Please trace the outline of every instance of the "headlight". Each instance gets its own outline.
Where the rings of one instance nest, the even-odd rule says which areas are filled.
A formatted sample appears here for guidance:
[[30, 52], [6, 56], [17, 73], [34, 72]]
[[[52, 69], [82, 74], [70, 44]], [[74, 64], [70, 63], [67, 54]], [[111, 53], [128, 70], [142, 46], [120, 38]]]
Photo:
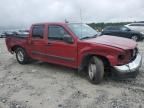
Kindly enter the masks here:
[[125, 55], [119, 55], [118, 58], [120, 60], [124, 60], [125, 59]]

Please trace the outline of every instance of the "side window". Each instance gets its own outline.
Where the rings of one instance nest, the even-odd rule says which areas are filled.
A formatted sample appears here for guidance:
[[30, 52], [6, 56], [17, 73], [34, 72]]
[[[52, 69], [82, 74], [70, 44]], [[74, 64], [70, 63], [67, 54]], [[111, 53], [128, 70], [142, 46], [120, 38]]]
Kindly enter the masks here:
[[144, 24], [137, 24], [137, 26], [144, 26]]
[[133, 24], [129, 24], [128, 26], [135, 26]]
[[128, 26], [139, 26], [136, 24], [131, 24]]
[[131, 26], [144, 26], [144, 24], [130, 24], [132, 25], [128, 25]]
[[121, 27], [114, 27], [113, 29], [117, 31], [121, 30]]
[[106, 30], [111, 31], [119, 30], [119, 27], [111, 26], [109, 27], [107, 27]]
[[44, 36], [44, 25], [35, 25], [34, 27], [33, 25], [32, 33], [32, 37], [35, 38], [43, 38]]
[[103, 29], [105, 30], [103, 31], [111, 30], [111, 27], [107, 27]]
[[68, 34], [64, 29], [63, 27], [55, 25], [50, 25], [48, 28], [48, 39], [51, 40], [63, 40], [64, 35], [67, 35]]

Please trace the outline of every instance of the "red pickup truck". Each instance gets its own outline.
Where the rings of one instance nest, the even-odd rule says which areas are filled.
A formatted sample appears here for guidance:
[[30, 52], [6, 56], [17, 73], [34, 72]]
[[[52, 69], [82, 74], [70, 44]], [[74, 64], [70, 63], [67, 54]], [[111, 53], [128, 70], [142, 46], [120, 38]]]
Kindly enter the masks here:
[[6, 40], [6, 44], [9, 52], [16, 53], [16, 59], [20, 64], [24, 64], [28, 63], [32, 59], [57, 64], [66, 66], [80, 70], [87, 69], [88, 75], [89, 80], [93, 83], [97, 84], [101, 82], [104, 76], [108, 72], [105, 70], [110, 69], [111, 71], [109, 72], [117, 78], [129, 78], [136, 77], [139, 71], [139, 69], [142, 63], [142, 58], [139, 53], [136, 42], [132, 40], [127, 39], [118, 37], [110, 36], [108, 35], [98, 36], [96, 31], [89, 26], [85, 24], [77, 23], [41, 23], [37, 24], [33, 24], [29, 32], [23, 35], [19, 34], [15, 34], [7, 36]]

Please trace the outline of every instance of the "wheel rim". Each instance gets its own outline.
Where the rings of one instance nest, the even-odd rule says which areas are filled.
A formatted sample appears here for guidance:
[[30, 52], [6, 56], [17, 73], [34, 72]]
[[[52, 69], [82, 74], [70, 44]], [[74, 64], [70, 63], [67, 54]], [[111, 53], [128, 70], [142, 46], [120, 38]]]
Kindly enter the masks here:
[[91, 63], [90, 62], [88, 69], [89, 76], [92, 81], [96, 72], [96, 65]]
[[137, 39], [137, 36], [132, 36], [132, 39], [136, 41], [137, 41], [138, 37]]
[[22, 62], [24, 59], [24, 53], [23, 55], [22, 51], [18, 51], [17, 56], [18, 60]]

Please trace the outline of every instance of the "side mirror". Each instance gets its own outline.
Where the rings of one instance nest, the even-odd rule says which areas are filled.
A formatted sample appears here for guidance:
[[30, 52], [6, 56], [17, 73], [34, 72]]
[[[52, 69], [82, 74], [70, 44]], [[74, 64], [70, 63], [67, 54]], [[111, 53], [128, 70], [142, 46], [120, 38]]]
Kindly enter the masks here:
[[64, 41], [65, 42], [71, 44], [73, 43], [73, 38], [69, 35], [64, 35], [63, 39]]

